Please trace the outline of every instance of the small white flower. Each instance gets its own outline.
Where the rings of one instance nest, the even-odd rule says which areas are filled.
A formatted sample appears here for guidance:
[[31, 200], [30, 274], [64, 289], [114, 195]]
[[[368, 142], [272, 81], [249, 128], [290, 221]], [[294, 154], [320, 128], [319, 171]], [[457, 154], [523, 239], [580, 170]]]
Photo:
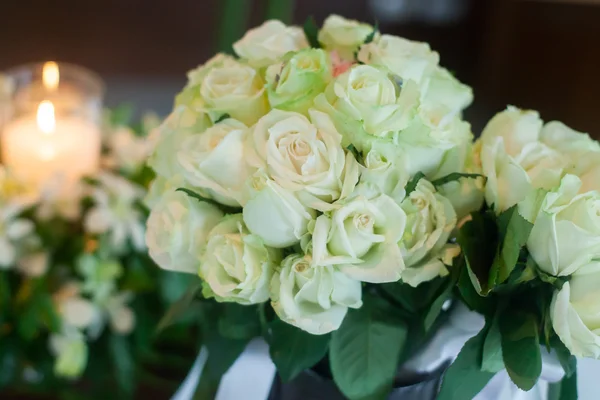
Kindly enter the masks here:
[[111, 165], [127, 173], [133, 173], [139, 170], [145, 163], [152, 151], [153, 147], [151, 142], [146, 136], [137, 136], [133, 130], [127, 127], [119, 127], [108, 134], [108, 145], [110, 152], [107, 162]]
[[144, 217], [137, 208], [136, 203], [144, 197], [144, 189], [119, 176], [107, 173], [103, 173], [98, 176], [100, 185], [93, 188], [92, 193], [95, 204], [85, 217], [85, 231], [96, 234], [107, 234], [112, 246], [117, 249], [122, 249], [126, 244], [126, 240], [131, 240], [132, 245], [138, 250], [145, 249], [144, 238]]

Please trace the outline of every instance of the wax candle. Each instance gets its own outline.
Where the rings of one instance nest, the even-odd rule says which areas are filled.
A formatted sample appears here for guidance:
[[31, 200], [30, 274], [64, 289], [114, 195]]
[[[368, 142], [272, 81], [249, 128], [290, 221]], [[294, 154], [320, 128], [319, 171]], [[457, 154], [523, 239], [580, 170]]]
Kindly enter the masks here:
[[4, 129], [2, 141], [2, 157], [4, 164], [22, 179], [40, 188], [57, 177], [64, 178], [67, 183], [75, 182], [85, 175], [93, 174], [99, 166], [100, 145], [100, 130], [95, 124], [81, 117], [72, 117], [56, 118], [53, 104], [47, 100], [39, 105], [36, 119], [30, 118], [23, 118], [12, 121]]
[[0, 145], [3, 164], [21, 179], [42, 191], [47, 184], [58, 181], [68, 187], [87, 175], [92, 175], [98, 170], [101, 148], [100, 115], [101, 105], [102, 83], [94, 74], [80, 67], [52, 62], [27, 66], [14, 69], [12, 77], [17, 86], [14, 92], [12, 108], [14, 112], [2, 129]]

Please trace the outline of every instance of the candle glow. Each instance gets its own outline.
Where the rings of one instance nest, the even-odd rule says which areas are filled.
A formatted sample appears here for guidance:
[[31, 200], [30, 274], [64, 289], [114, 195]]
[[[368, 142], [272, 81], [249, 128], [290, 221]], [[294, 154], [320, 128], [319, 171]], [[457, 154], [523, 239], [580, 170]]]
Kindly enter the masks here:
[[43, 67], [42, 76], [43, 85], [47, 89], [52, 91], [57, 89], [60, 81], [60, 74], [58, 64], [55, 62], [50, 61], [45, 63]]
[[56, 123], [54, 105], [49, 101], [42, 101], [38, 107], [37, 114], [37, 123], [40, 130], [44, 133], [48, 135], [52, 134], [55, 131]]

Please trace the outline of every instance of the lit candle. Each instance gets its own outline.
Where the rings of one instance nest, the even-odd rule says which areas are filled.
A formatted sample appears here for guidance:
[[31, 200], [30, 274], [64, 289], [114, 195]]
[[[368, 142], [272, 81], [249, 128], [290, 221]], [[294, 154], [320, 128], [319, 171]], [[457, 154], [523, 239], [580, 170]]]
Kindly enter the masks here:
[[[23, 180], [42, 189], [46, 183], [58, 177], [62, 178], [66, 186], [76, 182], [84, 176], [92, 174], [98, 170], [101, 147], [101, 135], [98, 123], [85, 112], [73, 112], [73, 107], [84, 107], [78, 104], [80, 96], [73, 96], [73, 86], [62, 92], [58, 90], [61, 83], [59, 67], [56, 63], [51, 62], [44, 64], [42, 78], [44, 96], [53, 100], [43, 100], [38, 103], [35, 112], [29, 112], [8, 122], [2, 133], [2, 159], [4, 164]], [[32, 82], [27, 91], [26, 103], [30, 103], [39, 97], [30, 95], [37, 90]]]

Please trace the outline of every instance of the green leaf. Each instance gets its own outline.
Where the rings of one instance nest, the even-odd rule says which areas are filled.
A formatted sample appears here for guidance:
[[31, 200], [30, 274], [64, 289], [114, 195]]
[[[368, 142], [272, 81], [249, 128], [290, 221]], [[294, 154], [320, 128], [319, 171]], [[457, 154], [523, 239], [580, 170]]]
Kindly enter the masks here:
[[411, 180], [407, 183], [406, 188], [406, 196], [407, 196], [413, 192], [416, 188], [418, 183], [421, 179], [425, 178], [425, 174], [421, 172], [417, 172]]
[[231, 118], [230, 114], [226, 113], [225, 113], [219, 117], [215, 122], [215, 124], [217, 124], [229, 118]]
[[466, 263], [468, 275], [471, 279], [473, 286], [479, 294], [486, 296], [490, 290], [488, 283], [490, 275], [490, 270], [497, 252], [498, 234], [495, 222], [494, 216], [487, 212], [482, 213], [478, 212], [471, 214], [472, 219], [464, 224], [459, 231], [457, 240], [461, 247]]
[[501, 345], [502, 338], [499, 325], [499, 313], [496, 313], [493, 318], [485, 337], [483, 348], [482, 361], [481, 370], [493, 373], [497, 373], [505, 368], [502, 352], [502, 343]]
[[227, 371], [243, 351], [248, 343], [249, 339], [232, 339], [222, 336], [215, 330], [211, 330], [209, 326], [205, 326], [204, 344], [207, 349], [209, 354], [203, 370], [205, 374], [209, 375], [214, 381], [218, 381]]
[[314, 18], [315, 17], [310, 16], [305, 22], [303, 27], [305, 35], [309, 44], [313, 48], [320, 48], [321, 46], [318, 40], [318, 33], [319, 29]]
[[565, 376], [560, 382], [554, 383], [549, 385], [548, 400], [578, 400], [577, 378], [577, 374], [575, 369], [571, 376]]
[[241, 208], [232, 207], [224, 205], [212, 199], [204, 197], [197, 193], [189, 189], [183, 188], [179, 188], [175, 191], [180, 191], [186, 193], [187, 195], [200, 201], [209, 203], [215, 206], [225, 213], [228, 214], [235, 214], [241, 212]]
[[467, 307], [471, 310], [476, 311], [484, 315], [490, 315], [494, 310], [493, 306], [494, 306], [492, 298], [480, 295], [473, 284], [467, 266], [465, 265], [461, 272], [457, 285], [460, 296]]
[[364, 42], [364, 44], [368, 44], [372, 42], [379, 31], [379, 26], [377, 21], [376, 21], [373, 28], [373, 31], [366, 36]]
[[455, 361], [450, 365], [445, 374], [437, 400], [464, 400], [474, 398], [487, 384], [495, 374], [490, 372], [481, 370], [480, 366], [485, 337], [487, 331], [485, 328], [475, 336], [466, 342]]
[[513, 309], [509, 309], [500, 316], [500, 330], [502, 337], [502, 350], [504, 363], [507, 371], [512, 381], [521, 389], [526, 391], [531, 389], [536, 383], [541, 373], [542, 367], [542, 363], [539, 339], [539, 329], [538, 322], [534, 314]]
[[121, 391], [125, 394], [131, 395], [133, 392], [135, 381], [135, 362], [132, 356], [130, 346], [125, 336], [114, 334], [110, 336], [109, 343], [110, 352], [115, 370], [117, 382]]
[[485, 180], [486, 178], [485, 176], [480, 174], [464, 173], [455, 172], [447, 175], [441, 178], [432, 181], [432, 184], [436, 187], [442, 186], [450, 182], [456, 181], [465, 178], [473, 179], [482, 178]]
[[126, 126], [130, 124], [133, 118], [134, 112], [134, 105], [127, 103], [119, 105], [118, 107], [112, 109], [109, 113], [109, 121], [112, 126]]
[[234, 303], [223, 303], [223, 310], [218, 322], [218, 326], [219, 332], [222, 336], [233, 339], [249, 339], [260, 336], [261, 331], [258, 310], [257, 306], [245, 306]]
[[441, 312], [444, 304], [451, 297], [452, 293], [457, 281], [458, 275], [457, 273], [453, 273], [451, 278], [446, 280], [444, 289], [434, 300], [431, 304], [425, 315], [424, 322], [424, 328], [426, 332], [429, 331], [434, 324]]
[[577, 360], [566, 347], [559, 337], [555, 335], [551, 338], [550, 342], [552, 347], [555, 351], [558, 359], [565, 372], [565, 375], [568, 377], [572, 376], [576, 372], [577, 364]]
[[391, 389], [394, 377], [397, 370], [399, 358], [405, 345], [407, 334], [407, 326], [403, 321], [393, 318], [389, 309], [381, 306], [376, 299], [366, 296], [362, 308], [355, 310], [349, 310], [340, 328], [333, 332], [330, 347], [330, 362], [334, 381], [343, 393], [350, 399], [361, 399], [370, 396], [382, 397]]
[[282, 321], [276, 318], [271, 324], [271, 334], [269, 339], [270, 355], [277, 368], [278, 373], [284, 382], [288, 382], [294, 378], [302, 371], [313, 366], [325, 356], [328, 350], [331, 336], [329, 334], [323, 335], [313, 335]]
[[166, 313], [160, 320], [156, 329], [157, 334], [161, 332], [168, 327], [176, 323], [179, 318], [181, 318], [195, 299], [202, 287], [201, 282], [196, 283], [191, 285], [184, 295], [176, 302], [170, 306]]
[[495, 286], [500, 284], [507, 280], [518, 261], [521, 250], [526, 244], [533, 226], [533, 224], [528, 221], [519, 214], [517, 204], [499, 215], [497, 220], [500, 242], [500, 248], [492, 266], [489, 278], [489, 287], [493, 289]]
[[400, 311], [419, 316], [423, 315], [430, 306], [448, 279], [444, 278], [437, 278], [427, 282], [424, 282], [416, 287], [413, 287], [406, 283], [401, 281], [382, 284], [377, 286], [377, 290], [383, 290], [382, 294], [401, 309]]

